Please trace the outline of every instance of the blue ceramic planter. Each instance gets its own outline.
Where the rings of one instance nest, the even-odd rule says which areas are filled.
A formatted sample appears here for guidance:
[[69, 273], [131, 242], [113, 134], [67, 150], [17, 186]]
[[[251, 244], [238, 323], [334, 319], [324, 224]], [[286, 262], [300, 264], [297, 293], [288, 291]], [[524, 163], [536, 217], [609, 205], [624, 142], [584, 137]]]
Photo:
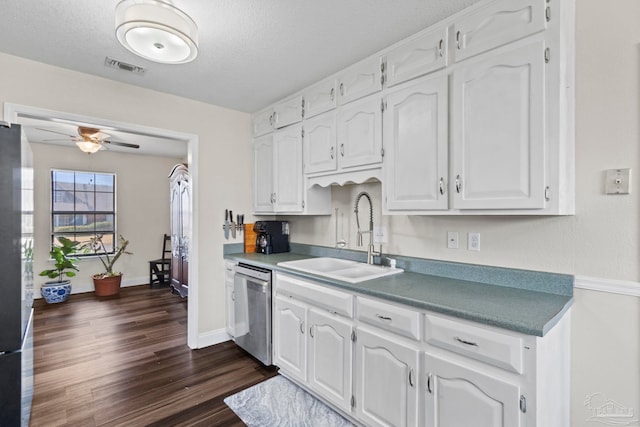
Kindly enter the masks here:
[[63, 302], [67, 300], [71, 292], [71, 284], [69, 280], [61, 282], [48, 282], [41, 286], [40, 290], [43, 298], [45, 299], [47, 303], [58, 303]]

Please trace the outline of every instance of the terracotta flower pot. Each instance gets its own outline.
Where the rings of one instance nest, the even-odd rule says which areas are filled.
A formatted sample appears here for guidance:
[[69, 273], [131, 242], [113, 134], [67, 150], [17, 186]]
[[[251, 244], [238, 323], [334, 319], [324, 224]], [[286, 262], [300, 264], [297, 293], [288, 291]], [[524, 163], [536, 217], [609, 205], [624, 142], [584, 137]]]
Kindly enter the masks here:
[[95, 296], [111, 296], [119, 294], [122, 278], [121, 274], [117, 276], [108, 276], [103, 278], [94, 276], [93, 279], [95, 291]]

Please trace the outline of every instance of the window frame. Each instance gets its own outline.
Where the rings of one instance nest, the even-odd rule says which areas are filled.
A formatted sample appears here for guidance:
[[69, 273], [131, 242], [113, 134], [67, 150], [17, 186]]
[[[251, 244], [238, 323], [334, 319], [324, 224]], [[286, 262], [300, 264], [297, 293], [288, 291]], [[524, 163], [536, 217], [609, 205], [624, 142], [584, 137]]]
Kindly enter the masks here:
[[[70, 169], [52, 168], [50, 172], [50, 216], [50, 245], [54, 246], [58, 236], [64, 236], [76, 240], [85, 241], [98, 234], [105, 236], [112, 236], [112, 243], [107, 253], [114, 254], [117, 243], [117, 208], [116, 204], [117, 182], [117, 176], [115, 172], [92, 171]], [[73, 187], [71, 191], [57, 188], [56, 183], [63, 182], [55, 178], [56, 172], [69, 174], [73, 174]], [[92, 193], [93, 210], [78, 210], [78, 193]], [[56, 203], [59, 202], [57, 196], [66, 192], [71, 194], [73, 201], [73, 210], [56, 209]], [[112, 191], [98, 191], [96, 183], [96, 175], [103, 175], [111, 177]], [[111, 204], [112, 210], [95, 210], [98, 204], [96, 194], [111, 194]], [[88, 191], [84, 189], [79, 189], [78, 174], [93, 175], [93, 189]], [[56, 227], [65, 227], [56, 224], [56, 218], [67, 214], [72, 218], [70, 226], [74, 230], [56, 231]], [[96, 230], [96, 216], [108, 216], [112, 215], [112, 228]], [[76, 223], [76, 218], [84, 216], [93, 216], [93, 230], [77, 230], [83, 226]], [[79, 258], [89, 258], [105, 254], [104, 252], [90, 253], [77, 252], [69, 255]]]

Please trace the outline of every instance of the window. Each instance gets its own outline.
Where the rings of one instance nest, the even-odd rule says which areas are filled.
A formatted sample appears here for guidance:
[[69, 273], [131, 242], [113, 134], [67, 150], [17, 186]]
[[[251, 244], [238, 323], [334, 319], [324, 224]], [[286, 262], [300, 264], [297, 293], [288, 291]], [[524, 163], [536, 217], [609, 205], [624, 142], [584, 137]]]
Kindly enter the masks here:
[[57, 244], [60, 236], [85, 243], [96, 234], [102, 234], [107, 251], [112, 252], [115, 240], [115, 174], [64, 170], [51, 170], [51, 189], [52, 193], [51, 218], [52, 229], [51, 240], [52, 244]]

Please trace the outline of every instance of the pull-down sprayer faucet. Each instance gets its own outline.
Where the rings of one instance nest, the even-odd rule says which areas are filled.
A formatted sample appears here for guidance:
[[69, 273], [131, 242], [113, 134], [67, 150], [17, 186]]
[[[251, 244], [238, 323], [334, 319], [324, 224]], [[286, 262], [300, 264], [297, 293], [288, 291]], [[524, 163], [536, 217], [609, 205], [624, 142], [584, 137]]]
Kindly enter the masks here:
[[[373, 264], [374, 256], [382, 256], [382, 245], [380, 245], [380, 251], [376, 252], [374, 249], [373, 238], [373, 210], [371, 198], [368, 193], [363, 191], [358, 194], [356, 198], [354, 212], [355, 212], [357, 228], [357, 236], [356, 245], [360, 248], [363, 244], [363, 240], [362, 236], [365, 232], [369, 234], [369, 242], [367, 254], [367, 264]], [[359, 212], [358, 208], [359, 202], [362, 197], [364, 197], [368, 200], [369, 204], [369, 229], [366, 231], [361, 231], [360, 228], [358, 213]]]

